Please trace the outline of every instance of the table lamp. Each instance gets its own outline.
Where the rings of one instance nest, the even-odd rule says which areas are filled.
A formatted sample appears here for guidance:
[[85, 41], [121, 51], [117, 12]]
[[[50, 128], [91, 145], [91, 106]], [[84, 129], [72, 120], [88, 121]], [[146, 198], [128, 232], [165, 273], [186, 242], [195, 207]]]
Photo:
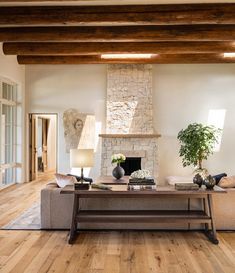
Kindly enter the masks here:
[[84, 179], [83, 168], [86, 167], [92, 167], [94, 164], [94, 150], [92, 149], [71, 149], [70, 152], [70, 167], [73, 168], [81, 168], [81, 178], [80, 182], [75, 184], [75, 189], [89, 189], [89, 183], [85, 182]]

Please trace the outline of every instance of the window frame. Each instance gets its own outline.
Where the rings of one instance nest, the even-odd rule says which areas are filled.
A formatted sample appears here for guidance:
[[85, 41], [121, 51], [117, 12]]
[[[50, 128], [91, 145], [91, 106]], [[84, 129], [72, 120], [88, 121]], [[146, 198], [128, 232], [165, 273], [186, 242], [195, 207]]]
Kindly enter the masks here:
[[[7, 145], [11, 146], [12, 152], [12, 162], [4, 163], [2, 163], [2, 150], [0, 153], [0, 179], [1, 185], [6, 186], [16, 183], [16, 167], [20, 167], [19, 166], [16, 161], [17, 157], [17, 125], [18, 127], [17, 120], [17, 106], [21, 106], [22, 108], [22, 103], [18, 101], [19, 84], [13, 81], [6, 78], [0, 76], [0, 127], [0, 131], [2, 131], [1, 129], [3, 125], [2, 124], [2, 117], [3, 105], [10, 106], [12, 106], [12, 117], [10, 122], [10, 126], [12, 126], [12, 134], [11, 142]], [[5, 170], [9, 169], [13, 167], [13, 171], [12, 182], [4, 184], [3, 185], [2, 178], [2, 171]], [[11, 97], [11, 99], [9, 99], [3, 98], [3, 87], [4, 83], [8, 85], [11, 85], [14, 90], [16, 90], [12, 92], [15, 92], [15, 96]], [[2, 134], [0, 134], [0, 145], [1, 149], [3, 147], [2, 138]], [[6, 143], [5, 146], [7, 146]]]

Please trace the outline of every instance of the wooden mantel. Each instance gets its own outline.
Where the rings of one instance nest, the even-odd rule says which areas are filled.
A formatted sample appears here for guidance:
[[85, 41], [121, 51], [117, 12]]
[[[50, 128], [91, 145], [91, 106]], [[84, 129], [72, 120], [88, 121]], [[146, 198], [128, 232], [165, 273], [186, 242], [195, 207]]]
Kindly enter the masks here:
[[156, 133], [150, 134], [146, 134], [141, 133], [137, 134], [99, 134], [99, 137], [104, 138], [157, 138], [161, 137], [161, 135]]

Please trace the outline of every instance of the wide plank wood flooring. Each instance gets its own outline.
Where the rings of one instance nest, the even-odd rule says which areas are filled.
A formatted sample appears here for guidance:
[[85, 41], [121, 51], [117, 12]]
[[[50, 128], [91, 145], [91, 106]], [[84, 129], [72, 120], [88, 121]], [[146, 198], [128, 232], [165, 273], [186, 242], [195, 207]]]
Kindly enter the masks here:
[[49, 181], [53, 180], [54, 174], [50, 172], [42, 176], [41, 176], [36, 180], [28, 183], [18, 184], [11, 186], [0, 191], [0, 227], [7, 224], [21, 214], [25, 210], [31, 207], [33, 203], [39, 200], [40, 195], [40, 191]]
[[[212, 272], [219, 273], [235, 273], [235, 232], [219, 232], [218, 235], [220, 241], [220, 245], [212, 245], [201, 232], [137, 232], [125, 231], [119, 232], [115, 231], [99, 232], [84, 232], [79, 235], [74, 245], [69, 245], [67, 242], [68, 231], [28, 231], [0, 230], [0, 272], [22, 273], [20, 272], [34, 273], [38, 272], [85, 273], [153, 273], [162, 272], [180, 273], [193, 272], [208, 273]], [[15, 218], [39, 199], [40, 189], [52, 178], [52, 174], [47, 174], [46, 177], [42, 177], [36, 181], [30, 183], [19, 185], [15, 185], [0, 192], [0, 226], [7, 224], [9, 221]]]

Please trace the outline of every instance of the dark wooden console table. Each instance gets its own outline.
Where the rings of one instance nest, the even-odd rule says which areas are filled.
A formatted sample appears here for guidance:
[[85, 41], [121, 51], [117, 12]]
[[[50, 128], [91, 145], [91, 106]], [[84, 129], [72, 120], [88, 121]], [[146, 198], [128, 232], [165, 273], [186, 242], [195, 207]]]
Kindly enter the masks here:
[[[218, 245], [218, 240], [216, 234], [216, 230], [213, 209], [213, 205], [212, 198], [214, 194], [221, 194], [227, 192], [219, 187], [215, 186], [213, 191], [202, 188], [196, 191], [181, 191], [177, 190], [172, 186], [158, 186], [156, 191], [128, 191], [125, 183], [116, 185], [112, 184], [112, 190], [101, 190], [97, 189], [83, 190], [75, 190], [73, 186], [66, 186], [61, 192], [61, 194], [74, 194], [74, 202], [71, 227], [69, 237], [69, 243], [72, 244], [77, 235], [77, 224], [83, 222], [115, 223], [142, 223], [140, 222], [149, 223], [201, 223], [205, 224], [205, 233], [211, 242]], [[202, 200], [202, 210], [141, 210], [124, 210], [120, 211], [114, 210], [81, 210], [79, 206], [79, 198], [144, 198], [142, 197], [153, 198], [164, 197], [162, 196], [170, 198], [185, 198], [189, 199], [194, 198], [198, 198]]]

